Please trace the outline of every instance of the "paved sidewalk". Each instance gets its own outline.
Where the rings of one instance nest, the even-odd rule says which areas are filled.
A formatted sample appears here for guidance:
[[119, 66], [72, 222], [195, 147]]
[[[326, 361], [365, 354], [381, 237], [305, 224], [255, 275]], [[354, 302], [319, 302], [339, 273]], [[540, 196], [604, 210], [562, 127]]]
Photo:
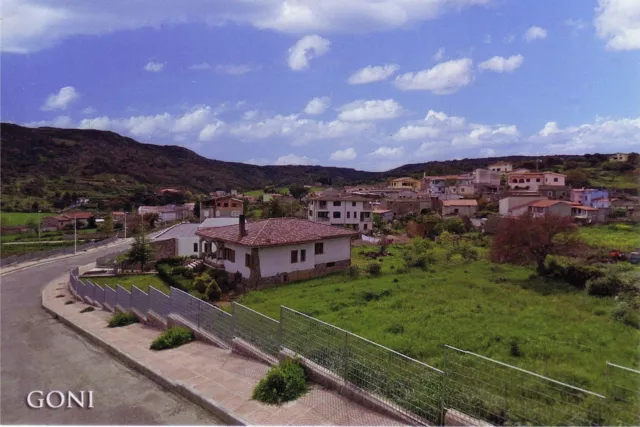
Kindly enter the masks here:
[[96, 310], [92, 312], [80, 313], [87, 305], [77, 301], [73, 304], [65, 305], [65, 301], [73, 300], [66, 280], [59, 283], [53, 282], [43, 290], [43, 306], [110, 347], [120, 351], [129, 361], [195, 393], [198, 397], [214, 401], [219, 408], [251, 425], [404, 425], [385, 415], [366, 408], [339, 395], [335, 392], [313, 384], [310, 391], [298, 400], [279, 406], [267, 405], [251, 400], [252, 389], [268, 370], [267, 365], [220, 348], [196, 341], [175, 349], [155, 352], [149, 349], [151, 342], [160, 334], [160, 330], [137, 324], [119, 328], [106, 328], [109, 312]]

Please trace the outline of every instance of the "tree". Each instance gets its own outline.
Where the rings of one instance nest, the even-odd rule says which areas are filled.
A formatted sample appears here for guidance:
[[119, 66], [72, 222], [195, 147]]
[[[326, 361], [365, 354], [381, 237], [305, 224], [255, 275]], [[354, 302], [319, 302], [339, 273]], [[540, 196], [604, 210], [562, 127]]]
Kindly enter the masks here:
[[133, 263], [139, 263], [142, 271], [144, 271], [144, 265], [152, 259], [153, 255], [153, 251], [151, 247], [148, 242], [144, 233], [140, 233], [134, 236], [134, 240], [135, 239], [128, 253], [127, 259]]
[[33, 218], [29, 220], [26, 225], [29, 230], [35, 233], [38, 231], [38, 225], [35, 219], [33, 219]]
[[435, 233], [439, 234], [445, 231], [456, 234], [462, 234], [466, 232], [465, 222], [459, 217], [449, 217], [435, 225]]
[[156, 223], [160, 218], [159, 214], [156, 212], [151, 212], [143, 215], [143, 220], [148, 226], [151, 229], [155, 228]]
[[198, 219], [200, 218], [200, 204], [197, 200], [194, 205], [193, 212], [194, 217]]
[[105, 218], [103, 223], [102, 226], [102, 230], [107, 236], [108, 237], [113, 234], [114, 230], [114, 226], [113, 219], [111, 214], [108, 214]]
[[588, 176], [583, 170], [579, 169], [572, 169], [567, 172], [566, 183], [574, 187], [580, 187], [580, 188], [588, 186]]
[[376, 232], [381, 232], [384, 228], [385, 224], [381, 215], [379, 214], [375, 214], [374, 212], [373, 217], [373, 230]]
[[303, 198], [304, 196], [308, 194], [309, 190], [309, 189], [304, 187], [300, 185], [294, 185], [288, 188], [291, 195], [295, 198], [299, 200]]
[[[490, 254], [491, 261], [498, 263], [525, 264], [535, 263], [539, 275], [545, 274], [545, 258], [558, 247], [559, 243], [553, 239], [561, 233], [571, 234], [575, 232], [577, 228], [571, 217], [565, 217], [554, 215], [546, 215], [542, 217], [534, 217], [530, 215], [519, 217], [511, 217], [502, 219], [494, 236]], [[574, 240], [575, 245], [579, 240]]]
[[269, 218], [274, 218], [283, 217], [284, 215], [284, 211], [281, 206], [278, 199], [279, 198], [273, 197], [268, 203], [266, 207], [266, 217]]

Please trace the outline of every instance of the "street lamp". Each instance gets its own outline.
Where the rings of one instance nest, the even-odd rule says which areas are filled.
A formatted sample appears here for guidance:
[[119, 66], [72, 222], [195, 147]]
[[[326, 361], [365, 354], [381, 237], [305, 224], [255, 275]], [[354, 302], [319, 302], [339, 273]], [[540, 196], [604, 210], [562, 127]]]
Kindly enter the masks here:
[[41, 243], [41, 210], [38, 210], [38, 235], [39, 243]]
[[128, 238], [127, 237], [127, 212], [124, 212], [124, 239]]
[[78, 215], [74, 214], [74, 254], [78, 253], [77, 252], [77, 216]]

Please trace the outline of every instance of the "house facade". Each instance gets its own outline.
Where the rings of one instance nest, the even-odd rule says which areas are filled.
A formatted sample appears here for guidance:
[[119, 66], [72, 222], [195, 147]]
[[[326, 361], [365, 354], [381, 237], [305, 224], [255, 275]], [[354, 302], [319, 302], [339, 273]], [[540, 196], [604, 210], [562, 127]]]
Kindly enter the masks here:
[[565, 179], [566, 175], [550, 172], [513, 172], [507, 174], [507, 183], [510, 188], [515, 189], [523, 189], [533, 191], [539, 191], [539, 187], [544, 185], [549, 186], [565, 186]]
[[475, 194], [474, 179], [472, 174], [466, 174], [464, 175], [429, 176], [423, 176], [423, 189], [434, 197], [439, 197], [449, 195], [459, 195], [465, 197], [471, 197]]
[[475, 185], [481, 185], [493, 187], [499, 187], [501, 182], [501, 173], [490, 169], [484, 169], [478, 168], [473, 171], [472, 176], [472, 183]]
[[577, 220], [582, 222], [586, 224], [595, 223], [600, 223], [605, 221], [606, 217], [607, 209], [600, 209], [587, 206], [577, 206], [573, 205], [572, 208], [572, 216]]
[[629, 154], [627, 153], [617, 153], [609, 157], [609, 159], [610, 161], [627, 162], [629, 158]]
[[491, 170], [491, 171], [500, 173], [501, 174], [509, 173], [509, 172], [513, 171], [513, 165], [510, 163], [500, 161], [502, 162], [497, 162], [488, 166], [487, 169]]
[[528, 212], [535, 217], [539, 217], [544, 216], [549, 214], [553, 215], [562, 216], [572, 216], [573, 210], [573, 206], [569, 202], [557, 200], [542, 200], [529, 204]]
[[539, 201], [548, 200], [546, 197], [535, 194], [536, 195], [518, 196], [511, 196], [500, 199], [499, 204], [499, 212], [501, 216], [520, 216], [527, 213], [529, 204]]
[[460, 199], [458, 200], [446, 200], [442, 201], [442, 215], [445, 216], [452, 216], [450, 215], [472, 217], [477, 211], [478, 205], [476, 199]]
[[607, 190], [591, 189], [583, 189], [573, 189], [571, 192], [571, 201], [578, 203], [584, 206], [595, 208], [609, 208], [611, 205], [611, 201], [609, 198], [609, 193]]
[[388, 209], [374, 209], [373, 213], [380, 216], [383, 222], [387, 223], [393, 221], [394, 215], [392, 210]]
[[548, 197], [549, 199], [564, 200], [569, 201], [571, 197], [571, 188], [565, 185], [564, 186], [554, 185], [539, 185], [538, 188], [538, 192], [540, 195]]
[[197, 231], [202, 243], [209, 243], [216, 246], [216, 251], [202, 253], [206, 264], [214, 268], [222, 268], [230, 274], [240, 273], [244, 284], [252, 288], [267, 287], [291, 281], [311, 278], [348, 268], [351, 264], [351, 240], [359, 236], [358, 232], [306, 220], [290, 218], [273, 218], [248, 224], [242, 215], [238, 225], [215, 228], [202, 228]]
[[151, 214], [156, 213], [160, 222], [170, 222], [186, 220], [190, 218], [193, 214], [193, 209], [189, 209], [189, 206], [169, 204], [170, 205], [156, 206], [140, 206], [138, 209], [138, 214], [142, 216], [146, 214]]
[[356, 230], [365, 232], [372, 229], [373, 222], [373, 207], [369, 198], [355, 195], [333, 195], [317, 197], [309, 200], [308, 207], [308, 220], [317, 223], [347, 226]]
[[237, 218], [244, 213], [244, 201], [240, 198], [234, 197], [227, 195], [228, 196], [215, 197], [207, 201], [200, 202], [200, 222], [202, 222], [208, 218]]
[[412, 189], [419, 190], [421, 184], [420, 180], [409, 177], [402, 177], [391, 180], [389, 185], [391, 188]]
[[405, 200], [387, 200], [383, 203], [384, 204], [376, 209], [380, 209], [391, 210], [394, 219], [402, 218], [409, 215], [419, 215], [428, 211], [435, 209], [435, 204], [432, 198], [425, 198], [427, 199]]

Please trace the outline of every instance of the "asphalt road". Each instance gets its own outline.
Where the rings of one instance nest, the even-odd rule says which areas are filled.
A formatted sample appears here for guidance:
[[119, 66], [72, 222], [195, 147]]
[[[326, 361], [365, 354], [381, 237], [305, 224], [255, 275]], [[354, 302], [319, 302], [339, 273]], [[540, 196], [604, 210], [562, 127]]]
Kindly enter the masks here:
[[[123, 365], [103, 350], [93, 345], [53, 318], [41, 308], [41, 290], [49, 282], [77, 265], [83, 265], [93, 262], [95, 258], [116, 250], [112, 247], [3, 275], [0, 279], [0, 351], [0, 424], [87, 424], [91, 425], [222, 424], [217, 418], [183, 398], [163, 389], [153, 381]], [[26, 403], [26, 396], [32, 390], [74, 392], [93, 390], [94, 409], [30, 409]]]

